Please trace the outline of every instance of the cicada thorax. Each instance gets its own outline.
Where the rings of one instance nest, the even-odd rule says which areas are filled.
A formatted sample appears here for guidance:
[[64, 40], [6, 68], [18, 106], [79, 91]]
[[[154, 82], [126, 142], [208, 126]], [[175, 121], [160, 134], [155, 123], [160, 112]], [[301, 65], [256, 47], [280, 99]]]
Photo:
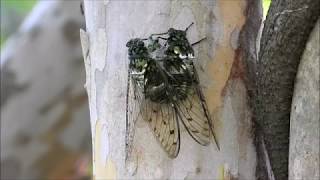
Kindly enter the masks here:
[[167, 57], [168, 57], [166, 61], [166, 65], [165, 65], [168, 70], [176, 80], [177, 84], [174, 84], [176, 91], [179, 100], [182, 100], [187, 97], [189, 93], [191, 88], [197, 84], [196, 79], [194, 76], [194, 70], [195, 70], [193, 62], [194, 56], [194, 51], [192, 45], [187, 38], [187, 34], [186, 33], [188, 28], [185, 30], [177, 30], [171, 27], [168, 31], [167, 48], [165, 52]]
[[145, 46], [144, 41], [138, 38], [134, 38], [127, 42], [126, 46], [128, 47], [129, 65], [130, 72], [131, 78], [133, 78], [137, 84], [139, 88], [143, 89], [144, 87], [144, 82], [146, 69], [150, 60], [148, 50]]
[[173, 29], [174, 28], [170, 28], [168, 32], [169, 37], [167, 38], [168, 47], [165, 53], [169, 56], [176, 56], [180, 58], [180, 59], [193, 58], [194, 56], [194, 51], [191, 45], [186, 36], [186, 31]]
[[126, 46], [128, 47], [128, 52], [130, 63], [130, 68], [133, 69], [140, 71], [142, 71], [149, 58], [149, 55], [148, 50], [145, 46], [144, 42], [141, 39], [137, 38], [135, 39], [131, 39], [131, 40], [127, 42]]
[[182, 30], [178, 30], [171, 28], [168, 31], [168, 37], [167, 44], [168, 44], [167, 48], [165, 52], [167, 56], [166, 65], [165, 65], [170, 71], [171, 72], [177, 76], [180, 76], [180, 81], [182, 77], [184, 79], [182, 82], [188, 87], [189, 86], [193, 78], [194, 80], [193, 74], [194, 68], [193, 64], [194, 52], [192, 46], [186, 36], [186, 31]]

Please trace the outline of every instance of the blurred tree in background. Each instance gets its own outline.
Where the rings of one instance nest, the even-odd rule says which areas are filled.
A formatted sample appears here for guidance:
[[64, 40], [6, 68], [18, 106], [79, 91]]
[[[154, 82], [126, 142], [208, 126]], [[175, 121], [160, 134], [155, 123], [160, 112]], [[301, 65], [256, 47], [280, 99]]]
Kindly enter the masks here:
[[1, 62], [0, 66], [1, 100], [0, 110], [1, 114], [1, 179], [90, 179], [91, 166], [91, 140], [87, 96], [83, 87], [85, 75], [79, 37], [79, 29], [84, 26], [84, 17], [80, 12], [80, 0], [0, 0], [1, 4]]
[[35, 4], [36, 4], [37, 0], [2, 0], [0, 1], [1, 5], [1, 10], [0, 8], [1, 16], [1, 26], [0, 33], [1, 31], [0, 37], [1, 47], [2, 47], [7, 38], [13, 33], [15, 32], [15, 31], [22, 22], [26, 16], [32, 9]]

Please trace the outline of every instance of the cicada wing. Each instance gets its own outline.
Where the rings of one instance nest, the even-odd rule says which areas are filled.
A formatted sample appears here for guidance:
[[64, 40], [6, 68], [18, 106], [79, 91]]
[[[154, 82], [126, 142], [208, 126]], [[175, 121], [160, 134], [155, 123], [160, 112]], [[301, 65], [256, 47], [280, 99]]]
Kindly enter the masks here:
[[209, 144], [210, 140], [210, 128], [208, 120], [204, 111], [201, 103], [196, 91], [196, 89], [192, 89], [192, 90], [193, 91], [188, 93], [188, 97], [184, 100], [180, 101], [175, 104], [176, 108], [178, 111], [178, 115], [183, 124], [190, 135], [195, 141], [202, 145], [206, 145]]
[[196, 88], [196, 91], [198, 95], [199, 100], [200, 98], [201, 105], [203, 108], [203, 110], [206, 115], [205, 115], [207, 118], [211, 134], [212, 134], [214, 142], [218, 150], [220, 150], [220, 146], [217, 139], [214, 129], [214, 127], [213, 123], [212, 118], [208, 109], [204, 94], [203, 95], [202, 88], [200, 86], [200, 81], [198, 73], [195, 67], [196, 66], [193, 66], [193, 70], [194, 76], [195, 81], [194, 88]]
[[178, 115], [183, 124], [192, 138], [197, 142], [202, 145], [209, 145], [211, 138], [211, 134], [212, 134], [215, 142], [219, 150], [219, 146], [216, 140], [213, 128], [212, 120], [208, 110], [206, 102], [203, 94], [201, 89], [199, 85], [199, 81], [196, 70], [193, 68], [194, 77], [194, 81], [191, 86], [187, 93], [187, 98], [183, 100], [179, 101], [175, 104], [176, 108], [178, 111]]
[[143, 116], [141, 112], [144, 107], [143, 106], [144, 102], [144, 97], [143, 92], [141, 88], [139, 88], [138, 83], [130, 76], [130, 72], [129, 71], [128, 82], [127, 94], [126, 115], [126, 139], [127, 155], [131, 152], [131, 148], [134, 135], [135, 125], [136, 121]]
[[146, 104], [148, 108], [148, 109], [143, 110], [145, 119], [149, 124], [149, 128], [150, 126], [151, 130], [158, 141], [169, 157], [174, 158], [178, 155], [180, 148], [180, 132], [177, 114], [173, 106], [169, 104], [160, 103], [156, 103], [149, 100], [146, 100]]

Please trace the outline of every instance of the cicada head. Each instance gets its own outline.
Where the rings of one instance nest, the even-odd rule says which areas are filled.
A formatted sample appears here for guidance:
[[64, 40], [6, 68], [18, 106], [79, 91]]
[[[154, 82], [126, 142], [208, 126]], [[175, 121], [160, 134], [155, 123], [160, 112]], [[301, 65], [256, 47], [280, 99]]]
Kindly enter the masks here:
[[126, 45], [128, 48], [128, 54], [130, 63], [129, 64], [131, 69], [132, 69], [137, 72], [142, 72], [145, 67], [148, 61], [149, 57], [148, 49], [145, 46], [145, 44], [142, 39], [136, 38], [128, 41]]

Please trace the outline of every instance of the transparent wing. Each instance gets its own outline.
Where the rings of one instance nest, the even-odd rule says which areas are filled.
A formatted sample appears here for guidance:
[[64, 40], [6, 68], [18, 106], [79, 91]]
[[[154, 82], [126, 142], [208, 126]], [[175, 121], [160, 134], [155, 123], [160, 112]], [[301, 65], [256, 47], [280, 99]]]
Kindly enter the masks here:
[[195, 141], [202, 145], [206, 145], [210, 143], [211, 138], [211, 134], [212, 134], [215, 142], [219, 150], [219, 146], [216, 140], [213, 128], [211, 117], [208, 111], [206, 102], [203, 94], [199, 85], [199, 80], [195, 69], [193, 69], [194, 79], [190, 89], [185, 89], [187, 96], [186, 100], [178, 101], [175, 105], [178, 113], [179, 119], [180, 119], [190, 135]]
[[135, 80], [130, 76], [130, 72], [129, 71], [128, 82], [126, 111], [126, 137], [127, 157], [131, 152], [131, 148], [134, 135], [134, 130], [135, 124], [140, 115], [141, 118], [141, 111], [143, 103], [143, 99], [144, 99], [142, 91], [138, 86]]
[[177, 114], [173, 106], [166, 104], [155, 103], [149, 100], [146, 100], [146, 105], [148, 109], [146, 108], [143, 112], [146, 121], [148, 122], [151, 129], [154, 135], [155, 136], [162, 147], [167, 153], [169, 157], [174, 158], [178, 155], [180, 148], [180, 132]]
[[147, 121], [151, 130], [163, 149], [165, 150], [169, 157], [174, 158], [178, 155], [180, 147], [180, 133], [179, 129], [178, 118], [175, 109], [171, 105], [167, 104], [163, 104], [155, 103], [149, 100], [144, 98], [143, 90], [138, 86], [136, 81], [133, 78], [129, 77], [128, 87], [127, 102], [127, 145], [126, 143], [129, 153], [131, 149], [131, 144], [134, 134], [134, 125], [138, 118], [142, 118]]

